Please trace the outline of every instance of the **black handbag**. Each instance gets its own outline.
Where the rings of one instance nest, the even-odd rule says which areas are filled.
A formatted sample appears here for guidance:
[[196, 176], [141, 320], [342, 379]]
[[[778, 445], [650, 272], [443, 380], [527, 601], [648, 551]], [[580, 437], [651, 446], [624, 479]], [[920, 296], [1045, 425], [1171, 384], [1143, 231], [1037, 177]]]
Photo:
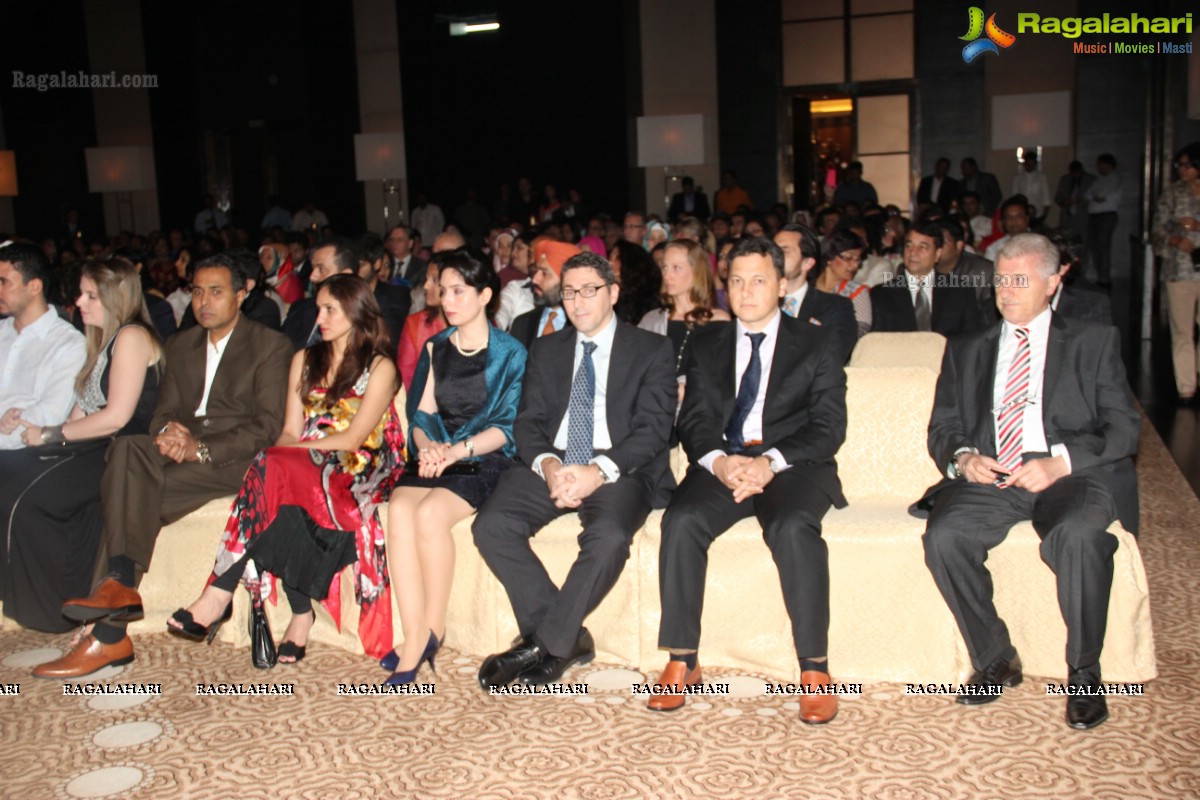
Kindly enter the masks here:
[[274, 641], [262, 602], [259, 583], [250, 584], [252, 599], [252, 606], [250, 618], [250, 632], [252, 652], [252, 664], [259, 669], [271, 669], [277, 664], [277, 654]]

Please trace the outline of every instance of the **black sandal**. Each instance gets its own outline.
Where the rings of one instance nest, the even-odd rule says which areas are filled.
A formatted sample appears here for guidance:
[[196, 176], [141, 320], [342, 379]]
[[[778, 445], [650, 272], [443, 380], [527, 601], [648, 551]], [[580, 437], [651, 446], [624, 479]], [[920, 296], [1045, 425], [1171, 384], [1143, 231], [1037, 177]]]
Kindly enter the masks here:
[[[284, 641], [279, 645], [276, 656], [280, 659], [287, 657], [293, 659], [290, 661], [279, 660], [278, 663], [285, 664], [295, 664], [303, 660], [306, 654], [306, 645], [298, 645], [291, 641]], [[315, 626], [315, 610], [310, 609], [309, 613], [313, 618], [313, 623]]]
[[181, 627], [167, 626], [168, 632], [174, 635], [194, 641], [204, 640], [210, 645], [222, 625], [232, 618], [232, 602], [229, 603], [223, 615], [208, 626], [197, 623], [190, 611], [182, 608], [173, 613], [171, 619], [179, 623]]

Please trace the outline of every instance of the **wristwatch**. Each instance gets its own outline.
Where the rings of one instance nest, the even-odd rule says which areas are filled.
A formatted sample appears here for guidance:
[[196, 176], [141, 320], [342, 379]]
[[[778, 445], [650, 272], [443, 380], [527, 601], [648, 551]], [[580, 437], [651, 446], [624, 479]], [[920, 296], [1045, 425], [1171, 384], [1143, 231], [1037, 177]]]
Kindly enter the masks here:
[[977, 454], [979, 450], [969, 447], [967, 448], [960, 448], [954, 455], [950, 467], [955, 479], [963, 478], [964, 476], [959, 463], [961, 456], [965, 454]]
[[197, 441], [196, 453], [199, 464], [207, 464], [211, 462], [211, 456], [207, 444], [202, 441]]
[[467, 451], [467, 457], [474, 457], [475, 451], [475, 447], [472, 439], [468, 438], [469, 439], [464, 440], [464, 444]]

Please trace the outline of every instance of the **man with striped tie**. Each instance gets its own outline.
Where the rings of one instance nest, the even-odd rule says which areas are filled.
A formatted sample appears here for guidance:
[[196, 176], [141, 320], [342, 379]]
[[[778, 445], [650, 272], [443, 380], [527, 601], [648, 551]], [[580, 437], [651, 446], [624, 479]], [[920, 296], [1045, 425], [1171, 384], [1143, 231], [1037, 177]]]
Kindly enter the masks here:
[[[918, 505], [931, 509], [924, 541], [927, 565], [955, 617], [976, 670], [957, 702], [972, 705], [993, 701], [998, 696], [973, 687], [1016, 686], [1022, 679], [1020, 660], [993, 603], [991, 577], [985, 565], [988, 551], [1003, 541], [1013, 524], [1030, 519], [1042, 542], [1041, 557], [1056, 574], [1060, 609], [1066, 622], [1068, 679], [1072, 687], [1099, 687], [1100, 663], [1117, 539], [1106, 531], [1115, 518], [1133, 534], [1138, 527], [1138, 496], [1132, 457], [1137, 452], [1140, 424], [1121, 360], [1117, 329], [1057, 315], [1049, 306], [1060, 282], [1057, 248], [1044, 236], [1021, 233], [1006, 243], [997, 256], [995, 296], [1003, 321], [984, 330], [948, 340], [929, 427], [929, 452], [947, 477], [929, 490]], [[1072, 728], [1092, 728], [1108, 718], [1104, 696], [1076, 689], [1068, 696], [1066, 720]]]
[[[599, 254], [581, 252], [561, 263], [561, 299], [572, 326], [536, 339], [530, 349], [514, 435], [521, 463], [503, 472], [495, 491], [477, 515], [472, 530], [480, 554], [505, 588], [516, 616], [520, 637], [512, 648], [485, 659], [477, 676], [483, 689], [510, 684], [539, 685], [557, 682], [572, 664], [589, 662], [595, 655], [592, 637], [582, 623], [616, 583], [627, 559], [633, 535], [641, 528], [651, 508], [664, 508], [675, 485], [668, 461], [668, 445], [677, 399], [674, 352], [669, 338], [619, 322], [613, 311], [620, 290], [611, 264]], [[561, 586], [554, 585], [529, 540], [556, 517], [578, 511], [580, 552]]]

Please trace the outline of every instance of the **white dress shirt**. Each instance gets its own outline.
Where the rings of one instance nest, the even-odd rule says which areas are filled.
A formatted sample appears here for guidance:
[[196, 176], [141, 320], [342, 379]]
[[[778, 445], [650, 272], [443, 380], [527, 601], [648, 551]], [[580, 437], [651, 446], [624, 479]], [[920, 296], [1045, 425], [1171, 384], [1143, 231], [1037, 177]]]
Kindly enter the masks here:
[[207, 406], [212, 384], [226, 348], [233, 331], [232, 330], [224, 337], [214, 344], [206, 332], [205, 339], [206, 363], [204, 391], [200, 402], [195, 412], [195, 417], [204, 417], [207, 413]]
[[1046, 214], [1051, 203], [1051, 197], [1048, 179], [1044, 173], [1038, 171], [1026, 172], [1022, 170], [1014, 177], [1012, 185], [1012, 194], [1023, 194], [1034, 209], [1034, 217], [1041, 217]]
[[[614, 314], [607, 326], [592, 339], [577, 332], [571, 376], [578, 372], [583, 358], [583, 343], [589, 341], [597, 344], [592, 356], [595, 379], [593, 413], [593, 451], [609, 450], [612, 446], [611, 437], [607, 422], [607, 382], [615, 334], [618, 322]], [[590, 463], [596, 464], [606, 476], [608, 482], [615, 482], [620, 476], [620, 470], [612, 460], [603, 454], [594, 456]], [[565, 452], [567, 446], [570, 417], [570, 408], [564, 415], [553, 441], [555, 449]], [[556, 453], [543, 453], [536, 457], [532, 466], [534, 472], [543, 477], [541, 463], [548, 457], [558, 458]]]
[[[1091, 185], [1088, 194], [1087, 210], [1089, 214], [1105, 213], [1118, 211], [1121, 199], [1121, 176], [1114, 171], [1106, 175], [1099, 175]], [[1104, 197], [1102, 201], [1097, 198]]]
[[783, 306], [785, 313], [792, 317], [797, 316], [806, 296], [809, 286], [808, 281], [803, 281], [801, 285], [795, 292], [787, 294], [784, 299]]
[[[781, 313], [776, 313], [760, 332], [766, 335], [759, 347], [759, 356], [761, 368], [761, 377], [756, 397], [742, 428], [743, 440], [747, 442], [763, 440], [763, 416], [768, 385], [781, 322]], [[736, 342], [734, 387], [740, 388], [742, 378], [749, 364], [753, 350], [753, 345], [748, 335], [751, 331], [738, 319], [736, 325]], [[701, 457], [697, 463], [711, 473], [716, 458], [727, 454], [723, 451], [713, 450]], [[772, 461], [782, 466], [775, 471], [789, 468], [778, 448], [772, 448], [762, 453]]]
[[[18, 332], [13, 318], [0, 320], [0, 415], [13, 408], [19, 408], [23, 419], [40, 426], [62, 424], [67, 418], [74, 403], [74, 383], [87, 357], [85, 339], [71, 324], [61, 319], [51, 307], [41, 317]], [[19, 425], [12, 433], [0, 435], [0, 450], [14, 450], [25, 447], [21, 437], [24, 429]]]
[[[1053, 456], [1062, 456], [1070, 473], [1071, 461], [1064, 443], [1048, 446], [1044, 426], [1044, 404], [1043, 391], [1049, 332], [1052, 316], [1051, 309], [1047, 308], [1027, 325], [1030, 350], [1030, 379], [1028, 391], [1028, 399], [1023, 408], [1023, 452], [1049, 452]], [[1010, 366], [1016, 353], [1018, 338], [1015, 333], [1017, 327], [1006, 321], [1002, 325], [993, 389], [993, 414], [995, 430], [995, 441], [999, 444], [999, 407], [1003, 401]]]

